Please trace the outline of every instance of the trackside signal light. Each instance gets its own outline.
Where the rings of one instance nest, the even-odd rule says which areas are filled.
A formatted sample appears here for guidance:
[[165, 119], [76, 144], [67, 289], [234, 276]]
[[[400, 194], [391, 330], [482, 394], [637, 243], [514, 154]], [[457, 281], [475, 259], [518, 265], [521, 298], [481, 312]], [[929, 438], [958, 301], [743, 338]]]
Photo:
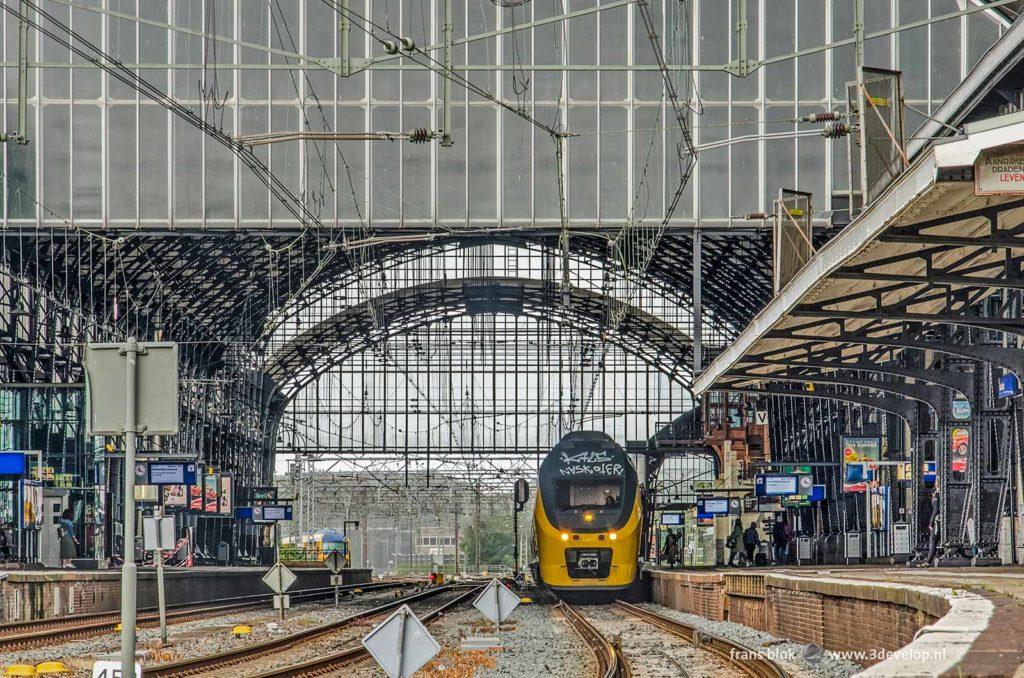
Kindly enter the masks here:
[[617, 540], [617, 533], [613, 532], [610, 532], [608, 536], [609, 540], [613, 540], [611, 541]]
[[569, 534], [565, 532], [561, 532], [561, 540], [564, 541], [568, 541], [569, 539]]

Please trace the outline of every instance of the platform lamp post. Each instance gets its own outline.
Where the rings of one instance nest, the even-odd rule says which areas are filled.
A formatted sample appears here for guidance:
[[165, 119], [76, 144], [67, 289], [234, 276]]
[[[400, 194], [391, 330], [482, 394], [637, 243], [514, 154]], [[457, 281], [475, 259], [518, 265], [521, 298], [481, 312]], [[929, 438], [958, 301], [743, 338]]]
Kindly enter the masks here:
[[123, 485], [124, 555], [121, 576], [121, 660], [123, 676], [135, 676], [137, 568], [135, 562], [135, 455], [138, 435], [174, 435], [178, 433], [178, 344], [167, 342], [139, 342], [133, 337], [124, 343], [87, 344], [84, 361], [88, 407], [88, 436], [125, 436], [125, 449]]
[[357, 531], [360, 526], [360, 521], [346, 520], [343, 523], [343, 530], [346, 546], [347, 553], [346, 554], [346, 559], [349, 567], [351, 567], [352, 558], [351, 549], [351, 540], [349, 534], [348, 526], [352, 524]]
[[519, 524], [518, 518], [519, 514], [524, 508], [529, 498], [529, 484], [527, 480], [520, 478], [515, 481], [513, 491], [513, 499], [514, 503], [513, 508], [514, 544], [514, 565], [513, 570], [514, 576], [518, 576], [520, 571], [519, 567], [520, 563]]

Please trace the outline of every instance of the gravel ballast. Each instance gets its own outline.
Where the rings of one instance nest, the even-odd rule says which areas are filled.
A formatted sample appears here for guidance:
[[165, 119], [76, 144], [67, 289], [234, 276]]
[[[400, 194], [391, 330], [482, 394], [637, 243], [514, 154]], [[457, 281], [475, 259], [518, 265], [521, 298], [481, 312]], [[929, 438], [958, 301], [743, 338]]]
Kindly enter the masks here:
[[495, 655], [496, 667], [482, 671], [479, 675], [490, 678], [523, 678], [536, 675], [568, 677], [591, 676], [596, 672], [596, 663], [592, 653], [569, 625], [562, 614], [551, 605], [521, 605], [512, 615], [508, 623], [516, 625], [516, 630], [501, 634], [502, 650]]
[[851, 676], [862, 670], [861, 666], [820, 648], [801, 643], [795, 643], [777, 638], [770, 634], [736, 623], [725, 621], [715, 621], [702, 617], [681, 612], [655, 604], [645, 603], [642, 607], [683, 622], [703, 631], [739, 642], [761, 652], [791, 672], [794, 676], [806, 676], [812, 678], [830, 678]]

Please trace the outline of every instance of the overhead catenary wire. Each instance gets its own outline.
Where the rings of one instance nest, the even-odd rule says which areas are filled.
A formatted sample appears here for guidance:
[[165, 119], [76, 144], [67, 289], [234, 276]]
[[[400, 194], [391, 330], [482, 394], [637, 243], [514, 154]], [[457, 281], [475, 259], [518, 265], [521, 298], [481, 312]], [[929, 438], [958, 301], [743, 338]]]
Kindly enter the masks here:
[[31, 0], [23, 0], [23, 4], [32, 9], [58, 29], [60, 33], [50, 30], [34, 18], [30, 12], [25, 14], [5, 3], [1, 6], [7, 13], [25, 22], [40, 33], [92, 64], [132, 89], [156, 102], [236, 154], [243, 163], [251, 169], [272, 194], [304, 227], [322, 227], [319, 221], [277, 176], [251, 151], [240, 148], [231, 137], [177, 101], [103, 50]]
[[[421, 66], [428, 69], [508, 111], [554, 136], [563, 135], [564, 131], [553, 127], [502, 100], [452, 69], [449, 69], [421, 49], [413, 49], [404, 53], [404, 57]], [[349, 7], [345, 7], [334, 0], [320, 0], [336, 11], [356, 20], [350, 23], [363, 31], [366, 35], [382, 45], [387, 41], [366, 25], [370, 26], [378, 31], [385, 33], [396, 40], [401, 40], [401, 36], [363, 16]], [[426, 61], [418, 59], [416, 55], [422, 55]]]

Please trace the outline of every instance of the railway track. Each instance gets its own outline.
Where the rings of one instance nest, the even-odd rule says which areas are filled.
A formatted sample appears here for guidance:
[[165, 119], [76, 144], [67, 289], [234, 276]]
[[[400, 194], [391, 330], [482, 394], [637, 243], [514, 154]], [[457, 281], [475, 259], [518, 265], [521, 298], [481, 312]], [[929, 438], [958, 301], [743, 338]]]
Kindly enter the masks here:
[[625, 614], [638, 618], [663, 630], [698, 648], [714, 653], [744, 674], [753, 678], [789, 678], [789, 673], [778, 664], [755, 649], [733, 640], [708, 633], [677, 620], [622, 601], [615, 601], [613, 608]]
[[[362, 661], [370, 657], [369, 653], [360, 643], [341, 650], [330, 655], [265, 672], [256, 674], [251, 678], [308, 678], [332, 673], [342, 667]], [[419, 617], [420, 621], [426, 624], [439, 618], [447, 611], [473, 599], [478, 594], [482, 587], [474, 587], [443, 605]]]
[[[755, 649], [733, 640], [708, 633], [677, 620], [622, 601], [617, 601], [609, 608], [622, 618], [633, 617], [650, 624], [700, 650], [712, 653], [738, 673], [753, 678], [789, 678], [789, 674], [784, 668]], [[598, 667], [597, 675], [601, 678], [629, 678], [632, 674], [629, 662], [619, 640], [612, 642], [579, 610], [560, 600], [557, 606], [564, 614], [573, 628], [593, 652], [597, 659]], [[662, 659], [683, 675], [687, 675], [685, 663], [663, 651], [659, 651]]]
[[[69, 617], [21, 622], [16, 622], [0, 625], [0, 652], [24, 650], [97, 635], [115, 630], [120, 621], [120, 612], [86, 614]], [[265, 607], [271, 599], [270, 595], [257, 595], [220, 599], [213, 604], [168, 606], [166, 616], [168, 624], [179, 623]], [[385, 583], [349, 585], [338, 587], [342, 592], [369, 592], [409, 586], [410, 582], [383, 582]], [[333, 586], [296, 592], [291, 595], [292, 601], [306, 601], [333, 596]], [[137, 626], [141, 628], [159, 625], [159, 613], [150, 607], [137, 617]]]
[[566, 618], [570, 625], [593, 652], [597, 660], [598, 666], [597, 675], [601, 678], [631, 678], [632, 674], [628, 663], [620, 648], [615, 645], [604, 636], [579, 612], [573, 607], [561, 600], [557, 606]]
[[[333, 622], [262, 642], [214, 654], [189, 659], [178, 662], [159, 665], [143, 669], [143, 678], [174, 678], [193, 675], [201, 675], [247, 662], [266, 656], [283, 652], [326, 635], [334, 633], [358, 622], [390, 612], [404, 604], [421, 601], [448, 591], [457, 590], [455, 586], [444, 586], [402, 597], [382, 605], [354, 614]], [[324, 663], [333, 660], [339, 664], [345, 662], [344, 651], [334, 655], [322, 657], [304, 664]], [[270, 673], [266, 675], [318, 675], [315, 670], [322, 672], [328, 669], [311, 669], [300, 669], [307, 673]], [[448, 605], [434, 611], [435, 616], [441, 615]], [[461, 602], [470, 594], [466, 593], [455, 599]], [[349, 661], [357, 661], [365, 657], [358, 657]], [[302, 664], [284, 670], [294, 670]]]

